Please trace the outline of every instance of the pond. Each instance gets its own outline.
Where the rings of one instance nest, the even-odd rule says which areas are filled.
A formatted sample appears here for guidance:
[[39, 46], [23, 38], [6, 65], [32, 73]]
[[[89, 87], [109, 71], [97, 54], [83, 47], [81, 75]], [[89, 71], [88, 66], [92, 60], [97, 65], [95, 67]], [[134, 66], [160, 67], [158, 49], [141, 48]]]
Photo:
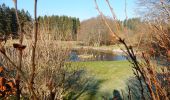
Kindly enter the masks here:
[[70, 61], [115, 61], [122, 60], [126, 60], [126, 57], [122, 55], [113, 54], [112, 52], [106, 52], [94, 50], [72, 50], [70, 54]]

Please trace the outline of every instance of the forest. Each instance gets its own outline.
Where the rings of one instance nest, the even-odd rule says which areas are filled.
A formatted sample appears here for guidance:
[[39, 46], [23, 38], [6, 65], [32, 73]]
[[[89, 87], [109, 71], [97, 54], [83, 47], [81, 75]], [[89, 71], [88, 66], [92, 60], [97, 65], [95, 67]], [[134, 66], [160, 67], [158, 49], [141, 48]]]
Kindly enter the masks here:
[[[44, 29], [44, 30], [49, 33], [45, 33], [48, 34], [54, 34], [54, 39], [59, 40], [75, 40], [78, 38], [76, 37], [79, 30], [80, 24], [80, 22], [78, 18], [66, 16], [59, 16], [55, 15], [49, 16], [44, 15], [46, 16], [40, 16], [38, 17], [39, 23], [39, 27]], [[3, 4], [1, 5], [0, 6], [0, 30], [1, 36], [12, 36], [15, 38], [17, 38], [19, 34], [18, 33], [18, 28], [17, 19], [15, 15], [15, 10], [14, 8], [10, 8], [8, 7], [4, 4]], [[20, 21], [22, 28], [23, 26], [23, 31], [26, 28], [31, 27], [32, 22], [33, 24], [33, 19], [29, 13], [28, 11], [24, 11], [24, 9], [20, 10], [18, 10], [18, 14]], [[26, 35], [30, 36], [31, 34], [29, 33]], [[57, 36], [61, 36], [62, 37], [57, 37]]]

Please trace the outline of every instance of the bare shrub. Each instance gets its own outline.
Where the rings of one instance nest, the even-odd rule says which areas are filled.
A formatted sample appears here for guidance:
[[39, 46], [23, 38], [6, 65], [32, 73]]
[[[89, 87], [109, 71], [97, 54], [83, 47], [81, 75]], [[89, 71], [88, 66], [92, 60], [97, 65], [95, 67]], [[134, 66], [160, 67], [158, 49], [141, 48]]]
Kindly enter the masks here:
[[[40, 99], [54, 100], [55, 99], [62, 99], [72, 91], [74, 91], [75, 85], [73, 89], [73, 87], [74, 83], [79, 82], [80, 78], [76, 78], [76, 77], [80, 77], [79, 70], [77, 67], [70, 65], [72, 64], [68, 61], [69, 53], [70, 55], [70, 50], [71, 44], [67, 47], [61, 46], [63, 45], [58, 45], [58, 41], [50, 41], [50, 39], [49, 38], [45, 36], [46, 31], [38, 31], [38, 21], [36, 16], [36, 12], [37, 0], [35, 0], [35, 10], [34, 14], [35, 14], [34, 24], [28, 24], [29, 30], [24, 30], [24, 29], [20, 28], [20, 39], [19, 43], [9, 43], [9, 45], [5, 45], [1, 40], [0, 51], [2, 56], [0, 56], [1, 62], [6, 68], [8, 71], [8, 73], [6, 77], [11, 77], [16, 79], [14, 80], [19, 82], [14, 84], [17, 86], [16, 95], [17, 99], [20, 99], [20, 97], [25, 98], [37, 100]], [[28, 38], [26, 34], [24, 34], [23, 33], [23, 29], [26, 33], [30, 32], [35, 34], [31, 34], [32, 40]], [[17, 0], [14, 0], [15, 7], [17, 10]], [[70, 85], [68, 80], [72, 80], [72, 82]], [[19, 17], [18, 19], [18, 23], [20, 26]], [[42, 35], [40, 39], [38, 35]], [[76, 80], [71, 79], [75, 78]], [[81, 82], [83, 83], [83, 79]], [[17, 12], [16, 15], [17, 17]], [[42, 34], [39, 33], [41, 32]], [[70, 90], [68, 91], [65, 90]]]
[[[169, 75], [169, 71], [163, 71], [167, 68], [166, 67], [161, 67], [161, 66], [156, 64], [155, 62], [151, 60], [151, 56], [150, 53], [143, 51], [139, 52], [141, 53], [140, 60], [138, 57], [136, 53], [136, 52], [131, 45], [129, 46], [125, 41], [125, 40], [120, 37], [118, 33], [111, 29], [104, 17], [97, 4], [96, 0], [94, 0], [98, 11], [102, 17], [103, 21], [105, 24], [110, 30], [110, 31], [113, 35], [120, 43], [124, 45], [126, 49], [125, 53], [127, 54], [128, 58], [127, 58], [132, 65], [133, 71], [136, 78], [139, 83], [138, 82], [139, 86], [136, 88], [140, 91], [139, 95], [140, 95], [138, 99], [145, 100], [149, 100], [147, 99], [154, 100], [161, 100], [159, 99], [168, 100], [169, 98], [169, 80], [168, 75]], [[155, 43], [159, 45], [167, 43], [166, 40], [168, 40], [169, 36], [168, 38], [161, 37], [165, 35], [166, 36], [165, 34], [164, 34], [160, 36], [156, 39], [162, 39], [161, 43]], [[106, 0], [114, 19], [116, 18], [116, 17], [112, 8], [109, 2], [109, 0]], [[136, 93], [132, 94], [131, 89], [129, 86], [128, 91], [128, 99], [131, 100], [132, 100], [132, 95], [136, 95], [134, 94]], [[166, 80], [166, 82], [161, 79], [160, 77], [164, 77], [164, 80]], [[160, 69], [162, 68], [162, 71], [158, 70], [159, 69]], [[151, 43], [153, 41], [147, 41]], [[166, 47], [168, 46], [166, 45], [165, 45]], [[153, 48], [156, 49], [158, 48]], [[167, 83], [168, 83], [168, 84], [164, 84]], [[147, 95], [149, 96], [144, 96]], [[118, 24], [117, 26], [119, 26]]]

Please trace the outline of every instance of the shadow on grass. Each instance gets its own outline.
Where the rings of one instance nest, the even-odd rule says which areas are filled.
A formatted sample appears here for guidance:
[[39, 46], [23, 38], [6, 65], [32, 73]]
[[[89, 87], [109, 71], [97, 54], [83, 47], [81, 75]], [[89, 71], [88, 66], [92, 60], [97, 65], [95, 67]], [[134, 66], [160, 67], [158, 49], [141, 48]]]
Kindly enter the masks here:
[[96, 98], [99, 88], [100, 88], [100, 84], [101, 84], [105, 81], [103, 80], [94, 80], [94, 79], [90, 81], [88, 85], [86, 91], [87, 89], [86, 94], [87, 92], [86, 96], [87, 95], [86, 97], [88, 97], [85, 99], [90, 100], [94, 100], [98, 98], [97, 96]]
[[109, 99], [108, 98], [107, 96], [102, 96], [102, 98], [103, 100], [123, 100], [119, 90], [114, 89], [113, 92], [112, 96], [113, 95], [110, 99], [110, 96]]
[[[132, 78], [128, 80], [127, 83], [127, 84], [130, 88], [131, 92], [131, 96], [132, 100], [143, 100], [142, 97], [141, 87], [138, 80], [136, 78]], [[170, 77], [170, 75], [166, 74], [168, 73], [161, 74], [163, 73], [158, 73], [157, 76], [157, 78], [160, 83], [162, 87], [163, 88], [164, 88], [167, 93], [170, 89], [169, 88], [168, 80], [167, 82], [168, 77]], [[152, 100], [151, 96], [147, 87], [146, 84], [145, 85], [143, 80], [142, 83], [144, 91], [143, 90], [144, 98], [147, 100]], [[152, 89], [155, 94], [156, 97], [156, 89], [154, 83], [152, 86]], [[162, 98], [160, 94], [159, 96], [162, 100], [166, 99], [163, 97]]]
[[117, 90], [113, 90], [113, 100], [122, 100], [122, 97], [119, 91]]
[[[113, 90], [113, 97], [109, 99], [112, 100], [143, 100], [142, 97], [141, 92], [141, 88], [138, 80], [134, 77], [132, 78], [129, 79], [129, 81], [128, 79], [126, 83], [127, 87], [126, 86], [125, 90], [120, 91], [116, 90]], [[147, 88], [144, 84], [143, 82], [144, 90], [144, 95], [146, 99], [146, 100], [150, 100], [149, 92], [148, 92]]]
[[[96, 79], [93, 77], [91, 77], [87, 76], [87, 74], [85, 70], [80, 70], [78, 71], [68, 79], [66, 83], [68, 83], [65, 86], [67, 92], [65, 97], [64, 100], [76, 100], [82, 98], [88, 100], [95, 100], [92, 98], [96, 98], [95, 95], [96, 97], [96, 92], [97, 94], [101, 83], [105, 82], [103, 81], [105, 80], [100, 80]], [[67, 87], [69, 88], [66, 88]]]
[[[123, 97], [127, 98], [131, 98], [133, 100], [144, 100], [142, 98], [141, 87], [139, 81], [134, 77], [132, 78], [130, 78], [127, 82], [127, 86], [128, 86], [125, 91], [126, 91], [125, 94], [125, 96]], [[146, 100], [150, 100], [150, 98], [147, 87], [146, 86], [142, 80], [142, 83], [144, 90], [143, 92], [146, 99]]]

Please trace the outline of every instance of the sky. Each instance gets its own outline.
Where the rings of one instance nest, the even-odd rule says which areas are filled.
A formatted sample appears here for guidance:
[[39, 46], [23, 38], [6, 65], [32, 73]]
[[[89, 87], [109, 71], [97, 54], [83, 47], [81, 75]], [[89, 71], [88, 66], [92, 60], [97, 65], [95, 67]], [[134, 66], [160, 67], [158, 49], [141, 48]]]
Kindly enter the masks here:
[[[94, 0], [38, 0], [38, 6], [37, 13], [39, 16], [50, 15], [65, 15], [79, 18], [80, 20], [81, 21], [94, 17], [98, 16], [99, 14], [96, 9], [95, 6]], [[116, 15], [118, 19], [123, 20], [126, 18], [125, 15], [125, 0], [110, 0], [110, 3], [113, 8]], [[34, 5], [34, 0], [18, 0], [18, 9], [22, 9], [27, 10], [33, 17]], [[136, 17], [135, 10], [135, 5], [136, 7], [135, 0], [126, 0], [127, 4], [127, 8], [126, 6], [128, 18]], [[106, 2], [104, 1], [106, 0], [97, 0], [99, 7], [103, 13], [107, 16], [111, 16], [111, 14]], [[5, 4], [10, 7], [14, 7], [13, 0], [0, 0], [0, 4], [6, 3]]]

